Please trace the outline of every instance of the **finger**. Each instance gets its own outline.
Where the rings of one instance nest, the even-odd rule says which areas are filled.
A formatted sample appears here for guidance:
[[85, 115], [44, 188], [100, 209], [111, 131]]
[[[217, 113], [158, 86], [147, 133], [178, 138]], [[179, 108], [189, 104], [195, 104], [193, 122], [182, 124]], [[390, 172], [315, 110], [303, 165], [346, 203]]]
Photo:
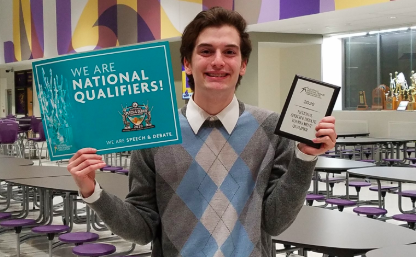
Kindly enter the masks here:
[[326, 146], [325, 148], [330, 147], [332, 147], [328, 149], [332, 149], [335, 145], [335, 144], [331, 139], [329, 136], [325, 136], [321, 137], [313, 139], [314, 144], [315, 143], [319, 143], [327, 145]]
[[100, 164], [104, 163], [104, 164], [106, 163], [101, 160], [95, 160], [90, 159], [86, 160], [77, 166], [70, 169], [70, 173], [76, 175], [77, 175], [78, 172], [88, 167], [96, 164]]
[[93, 148], [83, 148], [79, 150], [74, 154], [74, 155], [69, 161], [69, 162], [73, 161], [83, 154], [92, 154], [97, 152], [97, 150]]
[[87, 160], [102, 160], [102, 156], [94, 154], [82, 154], [84, 155], [80, 155], [79, 157], [68, 164], [67, 169], [69, 170], [77, 166], [83, 162]]
[[335, 117], [331, 116], [328, 116], [324, 117], [322, 120], [321, 118], [320, 124], [321, 122], [326, 123], [331, 123], [335, 124]]
[[106, 166], [106, 163], [100, 163], [92, 165], [91, 165], [82, 170], [81, 169], [78, 173], [77, 171], [77, 176], [85, 176], [92, 172], [96, 172], [95, 171], [102, 168]]
[[316, 132], [317, 131], [320, 129], [331, 129], [335, 130], [335, 125], [332, 123], [319, 123], [315, 128]]
[[334, 130], [330, 129], [322, 129], [318, 130], [315, 134], [315, 135], [317, 138], [325, 136], [329, 136], [331, 140], [331, 141], [335, 142], [336, 140], [336, 134]]

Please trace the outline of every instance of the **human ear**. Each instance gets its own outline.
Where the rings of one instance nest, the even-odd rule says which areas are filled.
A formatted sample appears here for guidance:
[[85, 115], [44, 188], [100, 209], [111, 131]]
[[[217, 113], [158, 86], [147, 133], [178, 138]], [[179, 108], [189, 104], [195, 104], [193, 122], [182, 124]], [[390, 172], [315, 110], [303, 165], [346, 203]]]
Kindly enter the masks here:
[[247, 65], [247, 60], [243, 60], [240, 68], [240, 73], [238, 73], [242, 76], [245, 74]]
[[184, 56], [184, 65], [185, 71], [187, 75], [191, 75], [192, 73], [192, 69], [191, 64]]

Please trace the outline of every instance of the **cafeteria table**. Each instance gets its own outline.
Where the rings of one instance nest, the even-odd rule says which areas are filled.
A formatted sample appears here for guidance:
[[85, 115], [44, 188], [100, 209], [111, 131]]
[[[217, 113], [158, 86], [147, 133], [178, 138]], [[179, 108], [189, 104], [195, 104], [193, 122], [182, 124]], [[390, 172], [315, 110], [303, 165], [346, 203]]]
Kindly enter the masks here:
[[281, 234], [272, 238], [273, 243], [277, 243], [281, 244], [310, 249], [317, 252], [334, 256], [343, 257], [351, 257], [357, 255], [364, 254], [368, 251], [378, 248], [416, 243], [416, 235], [415, 231], [399, 226], [381, 221], [358, 216], [353, 214], [315, 207], [303, 206], [297, 217], [291, 226]]
[[398, 246], [394, 246], [382, 248], [370, 251], [366, 254], [366, 257], [408, 257], [415, 256], [416, 254], [416, 245], [396, 245]]
[[[359, 168], [372, 167], [376, 164], [357, 161], [343, 159], [335, 158], [331, 158], [318, 156], [317, 162], [315, 166], [315, 178], [319, 177], [318, 176], [318, 172], [327, 172], [326, 178], [327, 182], [329, 177], [329, 173], [335, 173], [339, 174], [345, 172], [349, 169], [355, 169]], [[313, 190], [314, 194], [318, 194], [318, 181], [316, 178], [313, 183]], [[346, 187], [347, 195], [350, 188]], [[327, 185], [327, 193], [328, 191], [328, 182]]]
[[[412, 183], [416, 183], [416, 168], [410, 167], [399, 167], [395, 166], [387, 167], [381, 167], [377, 167], [373, 167], [360, 169], [347, 170], [347, 179], [350, 173], [356, 176], [365, 177], [376, 179], [380, 189], [381, 185], [380, 180], [398, 182], [398, 200], [399, 210], [403, 213], [405, 212], [402, 207], [402, 203], [400, 194], [402, 190], [402, 182]], [[378, 197], [379, 201], [379, 206], [381, 206], [381, 191], [379, 189], [379, 195]]]

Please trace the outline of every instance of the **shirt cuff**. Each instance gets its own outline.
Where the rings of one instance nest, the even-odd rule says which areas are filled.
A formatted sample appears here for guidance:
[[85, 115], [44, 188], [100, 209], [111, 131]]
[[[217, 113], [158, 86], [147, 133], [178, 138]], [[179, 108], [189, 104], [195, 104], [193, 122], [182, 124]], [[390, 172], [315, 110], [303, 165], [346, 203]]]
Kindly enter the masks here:
[[95, 186], [94, 191], [92, 195], [86, 198], [84, 198], [80, 192], [79, 190], [78, 193], [80, 197], [85, 203], [90, 204], [94, 203], [96, 201], [100, 198], [102, 190], [98, 182], [96, 180], [95, 182]]
[[317, 159], [317, 156], [313, 155], [310, 155], [306, 154], [299, 150], [298, 146], [299, 142], [296, 142], [295, 153], [297, 158], [302, 160], [305, 161], [313, 161]]

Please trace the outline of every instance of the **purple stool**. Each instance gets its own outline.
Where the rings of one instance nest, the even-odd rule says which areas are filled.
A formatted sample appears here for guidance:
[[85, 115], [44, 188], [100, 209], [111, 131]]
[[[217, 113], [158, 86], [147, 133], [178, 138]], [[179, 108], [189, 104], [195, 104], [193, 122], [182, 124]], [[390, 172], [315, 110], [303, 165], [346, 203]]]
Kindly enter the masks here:
[[104, 166], [103, 171], [109, 171], [113, 173], [116, 173], [114, 172], [122, 169], [123, 169], [123, 167], [111, 166], [109, 167], [105, 167]]
[[127, 176], [128, 176], [129, 172], [129, 170], [123, 169], [119, 170], [116, 170], [115, 173], [123, 174]]
[[84, 243], [91, 242], [98, 240], [99, 237], [98, 234], [89, 232], [74, 232], [70, 233], [66, 233], [59, 236], [58, 238], [61, 242], [75, 244], [76, 246], [81, 245]]
[[100, 169], [102, 172], [104, 168], [112, 167], [111, 166], [111, 165], [107, 165]]
[[411, 157], [408, 158], [406, 159], [412, 162], [412, 164], [416, 164], [416, 158], [409, 158]]
[[9, 219], [11, 218], [11, 213], [0, 213], [0, 220]]
[[[385, 197], [387, 192], [393, 192], [397, 190], [398, 188], [399, 187], [391, 186], [381, 186], [380, 191], [381, 191], [382, 203], [382, 207], [385, 208]], [[378, 186], [374, 186], [369, 188], [370, 191], [377, 191], [378, 193]]]
[[333, 205], [337, 205], [339, 211], [342, 212], [345, 206], [353, 206], [357, 203], [349, 200], [343, 199], [328, 199], [327, 198], [326, 203]]
[[415, 209], [416, 195], [416, 190], [405, 190], [398, 194], [404, 197], [409, 197], [411, 200], [412, 204], [412, 208]]
[[392, 218], [396, 220], [402, 221], [406, 221], [408, 225], [409, 228], [413, 230], [415, 229], [416, 215], [416, 214], [396, 214], [398, 215], [393, 215]]
[[40, 226], [33, 228], [32, 227], [32, 232], [40, 234], [46, 234], [48, 238], [49, 244], [49, 256], [52, 257], [52, 240], [54, 239], [55, 235], [56, 234], [57, 234], [70, 231], [70, 227], [65, 225], [46, 225], [44, 226]]
[[416, 164], [411, 164], [410, 167], [416, 167]]
[[357, 201], [359, 201], [359, 195], [361, 188], [362, 187], [366, 187], [371, 186], [371, 183], [367, 182], [355, 181], [348, 182], [350, 187], [355, 187], [357, 194]]
[[411, 155], [411, 153], [415, 152], [415, 149], [407, 149], [406, 152], [408, 156], [409, 159]]
[[8, 220], [0, 222], [0, 226], [7, 227], [11, 227], [15, 229], [16, 235], [17, 241], [16, 239], [17, 245], [17, 257], [20, 257], [20, 239], [19, 234], [20, 234], [23, 227], [32, 225], [36, 224], [36, 221], [33, 219], [11, 219], [13, 220]]
[[370, 163], [374, 163], [377, 161], [370, 159], [364, 159], [360, 161]]
[[367, 216], [369, 218], [373, 218], [373, 219], [377, 216], [385, 215], [388, 212], [385, 209], [376, 207], [364, 207], [360, 206], [353, 209], [354, 212], [358, 214], [362, 214]]
[[391, 165], [389, 166], [394, 166], [392, 165], [400, 163], [403, 161], [400, 159], [386, 158], [384, 159], [383, 160], [383, 161], [387, 162]]
[[307, 204], [308, 206], [312, 206], [313, 205], [313, 201], [325, 200], [325, 196], [321, 195], [312, 194], [308, 194], [306, 197]]
[[329, 177], [328, 180], [324, 179], [320, 179], [321, 182], [327, 182], [331, 189], [330, 190], [330, 195], [334, 194], [333, 193], [333, 188], [336, 182], [337, 183], [345, 181], [345, 178], [333, 177]]
[[111, 254], [115, 252], [116, 251], [116, 247], [110, 244], [94, 243], [95, 244], [90, 244], [80, 245], [73, 248], [72, 251], [75, 254], [81, 256], [102, 256]]

